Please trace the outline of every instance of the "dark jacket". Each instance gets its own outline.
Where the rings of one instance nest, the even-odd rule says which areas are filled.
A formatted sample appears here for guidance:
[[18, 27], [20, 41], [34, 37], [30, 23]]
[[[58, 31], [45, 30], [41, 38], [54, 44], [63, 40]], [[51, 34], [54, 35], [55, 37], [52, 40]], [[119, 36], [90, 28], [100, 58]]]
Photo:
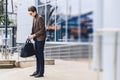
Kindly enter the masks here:
[[38, 41], [42, 41], [45, 40], [46, 36], [46, 32], [45, 25], [43, 18], [39, 15], [37, 14], [33, 19], [32, 32], [31, 34], [36, 34], [36, 37], [35, 37]]

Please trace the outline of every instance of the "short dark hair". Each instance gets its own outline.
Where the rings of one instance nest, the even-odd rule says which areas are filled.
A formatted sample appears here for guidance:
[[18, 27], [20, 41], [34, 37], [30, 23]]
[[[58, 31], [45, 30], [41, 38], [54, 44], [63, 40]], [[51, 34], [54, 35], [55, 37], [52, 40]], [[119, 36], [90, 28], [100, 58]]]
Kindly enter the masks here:
[[36, 9], [36, 7], [34, 6], [30, 6], [28, 9], [28, 11], [37, 12]]

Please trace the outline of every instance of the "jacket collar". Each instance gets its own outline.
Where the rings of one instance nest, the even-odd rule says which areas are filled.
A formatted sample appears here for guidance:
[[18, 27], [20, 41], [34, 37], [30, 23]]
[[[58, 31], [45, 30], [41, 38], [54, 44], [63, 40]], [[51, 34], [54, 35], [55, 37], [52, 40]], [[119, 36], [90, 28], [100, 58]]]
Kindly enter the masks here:
[[34, 18], [37, 18], [38, 16], [38, 14], [36, 14]]

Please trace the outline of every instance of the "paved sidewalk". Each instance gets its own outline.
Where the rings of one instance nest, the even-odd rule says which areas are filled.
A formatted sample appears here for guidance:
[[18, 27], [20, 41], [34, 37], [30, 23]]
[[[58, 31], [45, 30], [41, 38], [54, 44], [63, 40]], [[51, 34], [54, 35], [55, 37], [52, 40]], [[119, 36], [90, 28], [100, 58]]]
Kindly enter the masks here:
[[73, 61], [59, 60], [55, 60], [55, 65], [45, 65], [45, 77], [39, 78], [30, 77], [29, 75], [33, 73], [35, 71], [35, 67], [25, 68], [17, 68], [12, 70], [11, 72], [11, 70], [8, 72], [3, 73], [5, 74], [0, 73], [0, 80], [97, 80], [96, 76], [97, 78], [96, 72], [91, 69], [88, 69], [88, 61]]

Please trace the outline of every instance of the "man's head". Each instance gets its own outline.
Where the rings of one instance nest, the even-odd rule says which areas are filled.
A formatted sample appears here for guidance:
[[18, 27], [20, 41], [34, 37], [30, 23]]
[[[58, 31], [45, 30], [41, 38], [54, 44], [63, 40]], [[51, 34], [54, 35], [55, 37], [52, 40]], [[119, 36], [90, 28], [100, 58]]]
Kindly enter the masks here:
[[30, 6], [28, 9], [29, 14], [33, 17], [35, 17], [35, 16], [37, 13], [36, 7], [34, 6]]

